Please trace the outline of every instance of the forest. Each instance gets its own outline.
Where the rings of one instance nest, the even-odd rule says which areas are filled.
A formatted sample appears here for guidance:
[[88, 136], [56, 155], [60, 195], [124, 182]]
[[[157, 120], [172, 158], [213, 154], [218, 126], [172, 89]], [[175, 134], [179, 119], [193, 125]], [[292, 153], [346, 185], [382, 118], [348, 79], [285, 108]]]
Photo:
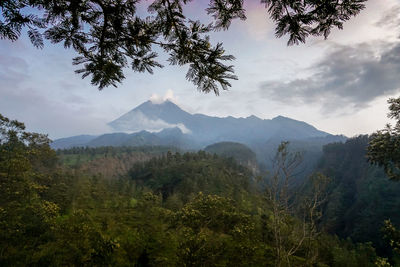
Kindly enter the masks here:
[[302, 159], [300, 154], [289, 149], [291, 143], [283, 142], [278, 148], [271, 169], [255, 173], [233, 156], [212, 154], [204, 151], [188, 152], [166, 147], [122, 147], [76, 148], [56, 151], [50, 148], [47, 136], [26, 132], [24, 124], [1, 116], [0, 125], [0, 266], [312, 266], [400, 266], [400, 232], [399, 195], [400, 184], [387, 179], [382, 168], [369, 164], [365, 157], [369, 136], [360, 136], [344, 142], [326, 145], [315, 172], [305, 181], [296, 180], [296, 168]]

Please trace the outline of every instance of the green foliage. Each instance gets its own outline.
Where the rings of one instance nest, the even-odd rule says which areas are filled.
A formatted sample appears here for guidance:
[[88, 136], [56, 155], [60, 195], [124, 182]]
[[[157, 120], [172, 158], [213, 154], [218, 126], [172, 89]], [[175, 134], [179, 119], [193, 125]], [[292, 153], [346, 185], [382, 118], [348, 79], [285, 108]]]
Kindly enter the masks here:
[[165, 154], [169, 151], [177, 152], [179, 150], [173, 147], [159, 146], [150, 146], [128, 147], [123, 146], [121, 147], [104, 146], [102, 147], [75, 147], [67, 149], [61, 149], [57, 150], [57, 154], [62, 164], [75, 168], [79, 167], [91, 161], [98, 159], [116, 158], [121, 159], [128, 155], [128, 157], [135, 156], [147, 158], [146, 155], [155, 156], [159, 156]]
[[385, 240], [389, 245], [392, 249], [392, 253], [393, 253], [392, 257], [395, 262], [395, 263], [400, 264], [400, 230], [396, 229], [396, 228], [389, 219], [384, 221], [384, 226], [382, 230], [384, 234], [384, 238]]
[[[256, 230], [256, 226], [250, 215], [246, 214], [235, 206], [232, 200], [214, 195], [206, 195], [199, 193], [195, 198], [176, 213], [175, 222], [179, 230], [180, 241], [179, 246], [179, 258], [183, 265], [188, 266], [251, 266], [263, 265], [269, 247], [262, 243], [259, 235]], [[241, 257], [244, 253], [247, 257]]]
[[73, 265], [97, 265], [106, 266], [112, 264], [112, 255], [117, 245], [115, 241], [104, 236], [97, 230], [95, 224], [88, 214], [81, 210], [77, 210], [68, 215], [58, 218], [54, 228], [50, 229], [51, 240], [40, 247], [40, 252], [34, 255], [34, 259], [38, 265], [54, 265], [58, 266]]
[[341, 29], [343, 28], [343, 23], [360, 12], [364, 7], [364, 0], [350, 1], [321, 1], [321, 2], [309, 0], [299, 1], [262, 0], [261, 3], [264, 3], [269, 12], [271, 17], [276, 23], [275, 33], [277, 37], [281, 37], [287, 34], [291, 35], [288, 41], [288, 45], [297, 44], [300, 42], [304, 43], [306, 38], [309, 36], [319, 36], [323, 35], [326, 39], [331, 31], [331, 29], [335, 27]]
[[[24, 260], [33, 254], [34, 245], [32, 244], [46, 242], [45, 234], [47, 230], [53, 223], [55, 218], [58, 214], [59, 208], [56, 204], [42, 197], [47, 188], [43, 182], [50, 179], [48, 172], [49, 167], [53, 167], [55, 160], [55, 154], [49, 147], [49, 141], [46, 136], [25, 132], [25, 128], [24, 124], [10, 120], [0, 115], [0, 193], [1, 197], [0, 202], [0, 245], [1, 249], [0, 258], [0, 265], [7, 264], [14, 262], [20, 264], [24, 264]], [[26, 245], [21, 244], [21, 240], [26, 240]]]
[[244, 145], [239, 143], [231, 142], [222, 142], [207, 146], [204, 150], [209, 153], [218, 155], [222, 157], [230, 158], [231, 157], [235, 159], [238, 163], [255, 171], [257, 168], [257, 160], [256, 155], [251, 149]]
[[395, 252], [400, 253], [400, 231], [396, 229], [393, 225], [390, 220], [385, 220], [383, 230], [385, 234], [385, 237], [388, 241], [390, 245], [394, 250]]
[[390, 258], [390, 247], [383, 240], [381, 230], [384, 220], [390, 219], [397, 225], [400, 221], [400, 215], [398, 211], [400, 207], [400, 198], [398, 193], [400, 189], [400, 184], [388, 180], [383, 169], [377, 166], [373, 166], [369, 164], [365, 156], [368, 146], [369, 139], [368, 136], [360, 136], [355, 138], [350, 139], [344, 144], [341, 143], [331, 144], [324, 147], [324, 155], [321, 160], [319, 170], [331, 178], [332, 182], [328, 188], [328, 201], [326, 204], [325, 213], [321, 219], [321, 224], [325, 230], [330, 233], [334, 233], [343, 238], [349, 237], [356, 242], [372, 242], [382, 256]]
[[389, 105], [390, 103], [389, 109], [390, 111], [388, 115], [389, 118], [397, 120], [396, 124], [393, 128], [389, 123], [386, 127], [387, 128], [376, 132], [371, 135], [367, 155], [370, 162], [377, 165], [384, 167], [384, 169], [389, 178], [395, 180], [400, 180], [400, 98], [396, 99], [392, 98], [388, 100]]
[[375, 266], [380, 267], [389, 267], [393, 266], [387, 261], [387, 258], [379, 258], [379, 256], [375, 262]]
[[[317, 237], [319, 233], [317, 226], [317, 222], [321, 217], [321, 206], [325, 200], [325, 189], [330, 179], [319, 173], [312, 175], [302, 192], [300, 197], [292, 192], [300, 189], [296, 184], [296, 179], [295, 174], [302, 161], [302, 154], [289, 151], [289, 142], [282, 142], [279, 146], [274, 159], [272, 172], [267, 178], [266, 197], [271, 207], [270, 215], [271, 233], [274, 243], [274, 247], [276, 255], [275, 260], [275, 266], [288, 265], [313, 265], [317, 263], [318, 253]], [[304, 253], [303, 257], [298, 256], [299, 252]]]
[[183, 202], [187, 202], [195, 194], [200, 191], [209, 194], [219, 194], [227, 196], [240, 196], [244, 192], [250, 190], [249, 179], [250, 174], [249, 170], [230, 159], [221, 158], [208, 154], [203, 151], [196, 153], [174, 154], [170, 153], [160, 158], [156, 158], [144, 163], [138, 163], [130, 170], [129, 175], [139, 186], [143, 186], [162, 194], [164, 200], [175, 193], [179, 194]]
[[[0, 19], [0, 38], [14, 41], [19, 38], [22, 28], [28, 27], [28, 35], [34, 46], [40, 48], [44, 46], [43, 37], [54, 43], [63, 43], [65, 48], [73, 48], [79, 55], [73, 59], [73, 64], [81, 66], [76, 72], [82, 74], [83, 78], [91, 75], [91, 83], [101, 89], [110, 85], [115, 86], [125, 78], [123, 68], [130, 67], [133, 71], [153, 73], [153, 69], [163, 67], [157, 60], [158, 55], [155, 46], [169, 54], [168, 62], [172, 65], [190, 65], [186, 78], [195, 84], [200, 91], [218, 94], [220, 89], [226, 90], [231, 86], [230, 81], [236, 79], [232, 66], [225, 63], [234, 59], [233, 55], [226, 55], [221, 43], [211, 46], [209, 32], [228, 29], [233, 19], [246, 19], [243, 0], [211, 0], [206, 12], [214, 18], [213, 22], [207, 25], [186, 17], [183, 12], [185, 5], [192, 1], [184, 0], [156, 0], [149, 5], [147, 15], [138, 14], [137, 10], [141, 1], [135, 0], [112, 1], [106, 0], [61, 0], [57, 1], [47, 0], [2, 0], [0, 6], [2, 15]], [[298, 1], [262, 0], [271, 18], [276, 24], [276, 36], [281, 37], [287, 34], [290, 36], [288, 45], [303, 42], [310, 35], [327, 37], [333, 27], [342, 29], [343, 23], [359, 13], [364, 7], [365, 0], [317, 1], [308, 0]]]
[[[290, 251], [289, 260], [280, 260], [282, 256], [277, 253], [274, 231], [276, 214], [270, 201], [266, 201], [265, 196], [254, 189], [251, 172], [231, 159], [221, 158], [201, 151], [197, 153], [168, 153], [134, 165], [129, 173], [115, 178], [87, 173], [75, 168], [57, 165], [55, 154], [49, 147], [47, 137], [25, 132], [23, 124], [0, 117], [1, 126], [0, 155], [0, 258], [0, 266], [252, 266], [276, 266], [279, 261], [284, 266], [371, 266], [375, 263], [385, 266], [385, 259], [376, 257], [375, 251], [370, 244], [357, 244], [324, 234], [304, 236], [302, 231], [312, 228], [312, 224], [303, 221], [295, 212], [285, 212], [279, 215], [280, 236], [289, 249], [294, 245], [296, 249]], [[108, 160], [120, 158], [121, 153], [130, 153], [124, 148], [114, 151], [107, 148], [93, 150], [85, 148], [58, 152], [61, 156], [75, 154], [87, 159], [106, 152]], [[321, 184], [322, 175], [316, 175], [311, 181], [313, 186]], [[396, 240], [395, 228], [391, 228], [390, 240]], [[291, 159], [283, 145], [280, 151]], [[148, 149], [148, 154], [159, 153]]]

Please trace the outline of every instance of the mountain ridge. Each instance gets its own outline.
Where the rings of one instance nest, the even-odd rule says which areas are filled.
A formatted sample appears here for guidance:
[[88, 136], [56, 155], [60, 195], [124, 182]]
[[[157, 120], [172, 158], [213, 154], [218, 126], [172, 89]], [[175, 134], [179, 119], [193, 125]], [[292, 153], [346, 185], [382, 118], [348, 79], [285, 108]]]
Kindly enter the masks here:
[[313, 154], [316, 161], [322, 153], [322, 146], [328, 143], [345, 141], [347, 137], [339, 135], [332, 135], [316, 128], [308, 123], [281, 116], [270, 119], [263, 119], [254, 115], [236, 118], [231, 116], [225, 117], [215, 117], [198, 113], [192, 114], [182, 109], [174, 103], [168, 100], [157, 105], [148, 100], [107, 124], [116, 132], [97, 136], [86, 136], [87, 142], [82, 142], [82, 138], [74, 137], [55, 140], [52, 144], [52, 148], [69, 148], [75, 146], [87, 146], [91, 147], [108, 146], [141, 146], [145, 145], [156, 146], [174, 146], [180, 149], [193, 150], [203, 149], [210, 145], [221, 142], [232, 142], [244, 144], [255, 152], [259, 161], [266, 162], [273, 156], [277, 146], [282, 141], [290, 141], [295, 148]]
[[204, 145], [209, 144], [214, 141], [226, 141], [223, 139], [229, 139], [229, 141], [242, 142], [247, 141], [249, 137], [253, 137], [253, 141], [277, 136], [284, 139], [301, 139], [311, 137], [323, 137], [330, 134], [317, 129], [313, 126], [304, 122], [281, 116], [278, 116], [272, 119], [262, 119], [252, 115], [245, 118], [241, 117], [237, 118], [231, 116], [227, 117], [216, 117], [198, 113], [192, 114], [183, 110], [171, 101], [167, 100], [159, 104], [155, 104], [150, 101], [145, 102], [107, 124], [116, 131], [121, 132], [133, 132], [143, 130], [154, 132], [167, 128], [179, 127], [184, 134], [190, 134], [195, 139]]
[[[214, 122], [236, 122], [240, 121], [270, 123], [295, 123], [307, 127], [311, 130], [315, 131], [315, 135], [321, 136], [330, 134], [329, 133], [316, 129], [315, 127], [305, 122], [282, 116], [278, 116], [271, 119], [263, 119], [253, 115], [246, 117], [235, 117], [231, 116], [223, 117], [211, 116], [199, 113], [192, 114], [182, 109], [176, 104], [169, 100], [156, 104], [148, 100], [127, 112], [116, 119], [108, 123], [115, 131], [132, 131], [132, 128], [122, 128], [121, 126], [126, 127], [125, 123], [129, 120], [137, 119], [136, 115], [140, 113], [146, 116], [150, 120], [160, 122], [161, 119], [165, 125], [171, 125], [171, 127], [163, 127], [166, 128], [172, 128], [178, 125], [182, 124], [190, 130], [196, 130], [196, 127], [193, 122], [198, 123], [205, 120], [211, 120]], [[139, 117], [136, 123], [141, 122]], [[130, 125], [134, 124], [132, 120]]]

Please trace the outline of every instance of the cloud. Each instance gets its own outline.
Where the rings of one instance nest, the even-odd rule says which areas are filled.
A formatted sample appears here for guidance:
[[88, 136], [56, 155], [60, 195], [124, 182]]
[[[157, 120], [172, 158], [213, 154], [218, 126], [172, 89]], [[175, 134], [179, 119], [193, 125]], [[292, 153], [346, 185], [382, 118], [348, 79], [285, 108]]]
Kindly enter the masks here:
[[376, 22], [375, 25], [380, 28], [385, 27], [392, 29], [399, 29], [400, 21], [400, 5], [395, 5], [385, 12], [381, 18], [381, 19]]
[[400, 43], [385, 43], [370, 45], [365, 43], [354, 46], [337, 46], [333, 49], [321, 60], [311, 67], [311, 71], [314, 75], [301, 79], [294, 79], [286, 82], [276, 81], [268, 81], [261, 84], [260, 89], [260, 93], [263, 98], [269, 98], [283, 103], [300, 104], [320, 104], [324, 113], [332, 112], [336, 111], [343, 112], [344, 109], [357, 110], [364, 108], [370, 103], [378, 97], [393, 94], [399, 91], [400, 87]]
[[130, 112], [126, 114], [121, 118], [114, 121], [109, 124], [115, 131], [120, 132], [122, 131], [131, 133], [145, 130], [151, 132], [158, 132], [164, 129], [169, 128], [175, 128], [175, 127], [179, 128], [182, 132], [186, 134], [191, 132], [183, 123], [172, 124], [158, 118], [156, 119], [151, 119], [144, 114], [140, 111], [136, 111], [134, 112]]
[[150, 98], [149, 100], [154, 104], [160, 104], [164, 102], [162, 97], [157, 94], [153, 93]]
[[18, 85], [29, 78], [27, 74], [28, 70], [28, 63], [24, 59], [20, 57], [10, 56], [0, 54], [0, 62], [2, 63], [0, 66], [0, 87], [14, 87]]
[[0, 113], [11, 119], [16, 119], [26, 124], [28, 131], [44, 133], [49, 134], [51, 138], [55, 138], [84, 133], [97, 134], [111, 131], [110, 129], [96, 113], [96, 110], [89, 106], [85, 99], [71, 92], [63, 94], [57, 93], [53, 96], [51, 87], [46, 86], [46, 81], [39, 78], [35, 78], [34, 71], [30, 66], [30, 62], [19, 56], [8, 55], [0, 51], [0, 62], [5, 63], [0, 65]]
[[168, 100], [172, 102], [177, 103], [178, 98], [174, 96], [174, 94], [173, 90], [169, 89], [168, 89], [163, 97], [155, 93], [152, 94], [149, 100], [154, 104], [160, 104]]
[[26, 123], [28, 131], [50, 134], [51, 138], [65, 137], [82, 133], [95, 134], [109, 132], [110, 130], [103, 120], [94, 114], [90, 107], [72, 107], [71, 104], [61, 101], [57, 102], [42, 94], [34, 88], [4, 88], [0, 87], [1, 91], [0, 104], [0, 113], [11, 119], [16, 119]]

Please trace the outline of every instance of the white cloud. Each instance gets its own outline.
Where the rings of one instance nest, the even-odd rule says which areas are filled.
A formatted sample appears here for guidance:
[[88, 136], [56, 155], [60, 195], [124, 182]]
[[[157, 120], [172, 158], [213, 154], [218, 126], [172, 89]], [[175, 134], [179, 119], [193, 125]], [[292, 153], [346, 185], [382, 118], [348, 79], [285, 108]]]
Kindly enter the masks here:
[[152, 94], [149, 100], [154, 104], [160, 104], [168, 100], [172, 102], [177, 104], [178, 100], [178, 98], [174, 96], [174, 94], [173, 90], [169, 89], [168, 89], [163, 97], [155, 93]]
[[142, 131], [144, 130], [150, 132], [158, 132], [164, 129], [169, 128], [175, 128], [175, 127], [179, 128], [182, 132], [186, 134], [191, 132], [185, 125], [181, 123], [175, 124], [168, 123], [163, 120], [159, 119], [151, 119], [144, 114], [140, 111], [135, 111], [124, 115], [123, 117], [114, 122], [110, 123], [110, 125], [115, 131], [132, 133]]
[[150, 98], [149, 100], [154, 104], [160, 104], [164, 102], [162, 97], [155, 93], [153, 93]]

